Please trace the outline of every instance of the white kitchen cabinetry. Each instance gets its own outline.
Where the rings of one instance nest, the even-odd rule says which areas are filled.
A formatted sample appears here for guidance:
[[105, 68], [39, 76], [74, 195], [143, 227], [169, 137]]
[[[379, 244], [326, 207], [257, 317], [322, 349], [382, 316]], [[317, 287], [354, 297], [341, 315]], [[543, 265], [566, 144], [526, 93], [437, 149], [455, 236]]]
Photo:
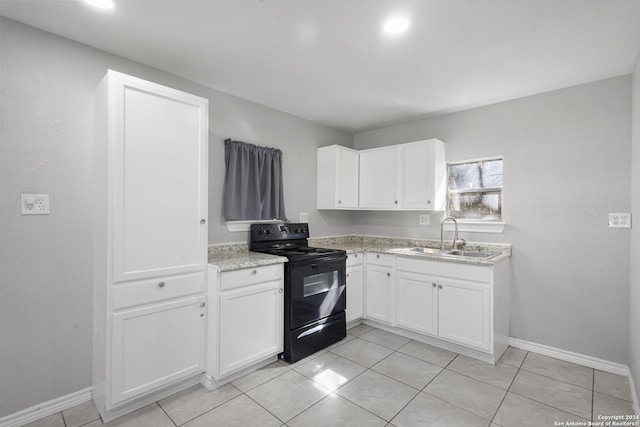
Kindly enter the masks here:
[[401, 164], [402, 200], [402, 210], [433, 210], [440, 211], [445, 209], [446, 189], [446, 163], [443, 142], [436, 139], [421, 141], [400, 145], [402, 160]]
[[397, 307], [397, 326], [421, 333], [432, 335], [437, 335], [438, 315], [438, 299], [437, 278], [429, 275], [415, 272], [398, 270], [396, 273], [397, 279], [396, 289]]
[[508, 344], [509, 314], [509, 273], [507, 260], [484, 266], [404, 257], [398, 257], [396, 261], [397, 279], [397, 300], [398, 326], [414, 331], [437, 337], [452, 343], [490, 354], [489, 361], [494, 363], [506, 349]]
[[427, 140], [360, 151], [360, 193], [359, 208], [375, 210], [444, 210], [446, 194], [446, 165], [444, 143], [436, 139]]
[[223, 383], [230, 375], [277, 355], [283, 351], [283, 300], [283, 264], [275, 264], [266, 266], [256, 267], [224, 272], [219, 272], [215, 266], [210, 267], [209, 278], [209, 310], [210, 316], [206, 380], [205, 385], [211, 389]]
[[360, 151], [360, 186], [359, 205], [360, 209], [387, 210], [392, 210], [401, 209], [402, 205], [401, 172], [401, 153], [400, 146], [395, 146], [385, 147]]
[[358, 209], [359, 182], [359, 151], [336, 145], [324, 147], [317, 149], [317, 209]]
[[374, 253], [366, 253], [366, 272], [365, 276], [366, 292], [365, 318], [376, 320], [392, 326], [395, 322], [395, 315], [394, 264], [394, 260], [393, 255]]
[[346, 263], [346, 321], [351, 322], [363, 318], [364, 314], [364, 255], [361, 253], [354, 253], [348, 255]]
[[98, 410], [106, 421], [145, 404], [148, 393], [175, 386], [205, 369], [205, 299], [207, 248], [207, 215], [208, 107], [206, 99], [109, 70], [95, 94], [94, 296], [93, 394]]
[[448, 278], [441, 278], [438, 285], [438, 335], [442, 338], [468, 346], [487, 351], [491, 350], [491, 338], [492, 334], [491, 327], [492, 318], [491, 309], [491, 285], [487, 283], [479, 283]]

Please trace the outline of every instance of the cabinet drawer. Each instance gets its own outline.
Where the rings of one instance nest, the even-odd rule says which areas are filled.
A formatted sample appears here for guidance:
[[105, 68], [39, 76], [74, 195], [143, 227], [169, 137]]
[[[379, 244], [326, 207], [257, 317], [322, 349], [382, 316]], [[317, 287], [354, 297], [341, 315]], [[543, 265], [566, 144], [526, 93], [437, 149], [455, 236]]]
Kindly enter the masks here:
[[348, 254], [346, 264], [347, 267], [363, 264], [364, 255], [361, 253], [354, 253], [352, 254]]
[[279, 280], [283, 278], [283, 264], [275, 264], [273, 265], [249, 268], [238, 270], [223, 272], [221, 276], [220, 290], [225, 290], [232, 289], [254, 284], [275, 280]]
[[392, 267], [394, 264], [394, 255], [381, 253], [366, 253], [366, 259], [368, 264], [372, 264], [385, 266]]
[[189, 295], [204, 292], [206, 288], [205, 272], [191, 274], [174, 276], [143, 280], [113, 286], [113, 309], [115, 310], [127, 307], [155, 302]]
[[407, 271], [416, 273], [433, 275], [441, 277], [449, 277], [469, 280], [479, 282], [490, 282], [491, 278], [491, 271], [492, 267], [488, 266], [481, 266], [455, 262], [449, 262], [435, 261], [424, 259], [411, 258], [399, 256], [396, 261], [396, 269], [400, 271]]

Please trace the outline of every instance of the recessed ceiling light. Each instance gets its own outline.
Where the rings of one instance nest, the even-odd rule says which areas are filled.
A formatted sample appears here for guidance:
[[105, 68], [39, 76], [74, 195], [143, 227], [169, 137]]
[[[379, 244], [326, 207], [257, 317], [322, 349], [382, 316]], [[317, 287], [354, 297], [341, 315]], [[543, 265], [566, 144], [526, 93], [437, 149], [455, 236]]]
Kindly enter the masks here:
[[115, 5], [114, 1], [112, 0], [85, 0], [87, 3], [95, 7], [103, 9], [112, 9]]
[[409, 21], [404, 18], [393, 18], [386, 21], [383, 27], [385, 32], [391, 34], [395, 34], [400, 33], [406, 31], [409, 27]]

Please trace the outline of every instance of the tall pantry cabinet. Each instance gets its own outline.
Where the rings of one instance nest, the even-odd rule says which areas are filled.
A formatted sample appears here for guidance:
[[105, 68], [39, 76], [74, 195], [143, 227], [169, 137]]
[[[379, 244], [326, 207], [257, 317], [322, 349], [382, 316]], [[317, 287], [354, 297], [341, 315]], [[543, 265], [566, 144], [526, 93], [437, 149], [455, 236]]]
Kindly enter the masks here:
[[178, 386], [205, 369], [207, 228], [208, 103], [206, 99], [109, 70], [95, 92], [94, 310], [93, 381], [93, 398], [104, 420], [112, 419], [147, 403], [149, 394]]

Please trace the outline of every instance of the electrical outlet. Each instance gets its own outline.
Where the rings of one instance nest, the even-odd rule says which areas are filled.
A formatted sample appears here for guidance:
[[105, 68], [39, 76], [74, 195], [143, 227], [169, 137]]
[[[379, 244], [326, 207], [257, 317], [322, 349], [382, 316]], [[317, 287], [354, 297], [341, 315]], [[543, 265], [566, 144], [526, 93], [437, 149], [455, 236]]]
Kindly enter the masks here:
[[306, 212], [300, 212], [299, 215], [299, 222], [303, 222], [304, 223], [308, 222], [308, 213]]
[[609, 213], [609, 228], [631, 228], [631, 213]]
[[49, 195], [47, 194], [21, 194], [21, 211], [22, 215], [46, 215], [50, 214]]
[[419, 224], [422, 225], [430, 225], [430, 215], [426, 214], [422, 214], [420, 215], [419, 216]]

